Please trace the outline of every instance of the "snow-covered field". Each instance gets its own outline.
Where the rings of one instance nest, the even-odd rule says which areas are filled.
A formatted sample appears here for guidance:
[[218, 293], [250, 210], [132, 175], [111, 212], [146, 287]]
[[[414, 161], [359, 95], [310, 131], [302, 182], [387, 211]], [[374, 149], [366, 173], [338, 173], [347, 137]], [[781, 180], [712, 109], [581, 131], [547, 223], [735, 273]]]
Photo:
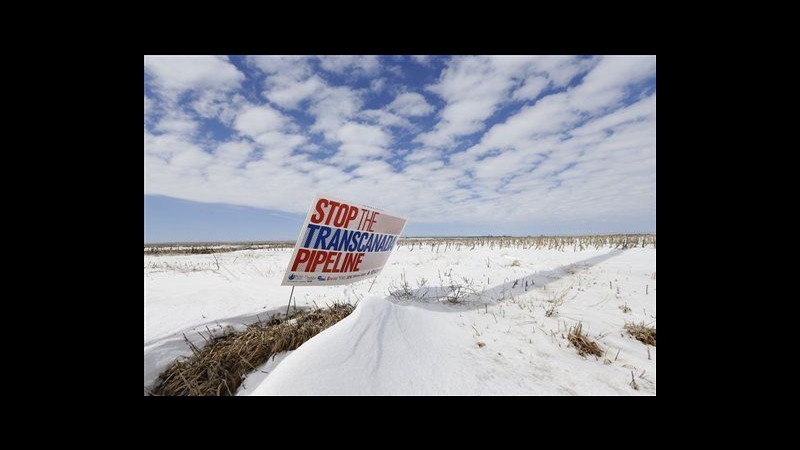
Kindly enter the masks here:
[[[655, 395], [657, 350], [629, 337], [622, 328], [627, 320], [655, 325], [656, 309], [655, 248], [560, 250], [485, 247], [450, 249], [439, 248], [402, 246], [396, 249], [368, 295], [371, 278], [348, 286], [297, 287], [294, 294], [298, 307], [360, 301], [354, 313], [289, 354], [281, 354], [247, 377], [237, 395], [326, 394], [450, 394], [523, 395], [536, 394]], [[204, 341], [197, 332], [229, 325], [237, 327], [285, 310], [291, 287], [279, 286], [292, 251], [288, 250], [247, 250], [216, 254], [157, 256], [145, 255], [145, 388], [178, 356], [191, 354], [183, 335], [200, 346]], [[579, 322], [607, 353], [601, 358], [579, 356], [566, 337], [569, 329]], [[456, 305], [442, 300], [454, 285], [465, 286]], [[545, 313], [559, 297], [563, 302], [549, 318]], [[397, 298], [396, 290], [404, 290], [414, 298]], [[632, 372], [638, 389], [631, 387]], [[400, 289], [405, 279], [408, 289]]]

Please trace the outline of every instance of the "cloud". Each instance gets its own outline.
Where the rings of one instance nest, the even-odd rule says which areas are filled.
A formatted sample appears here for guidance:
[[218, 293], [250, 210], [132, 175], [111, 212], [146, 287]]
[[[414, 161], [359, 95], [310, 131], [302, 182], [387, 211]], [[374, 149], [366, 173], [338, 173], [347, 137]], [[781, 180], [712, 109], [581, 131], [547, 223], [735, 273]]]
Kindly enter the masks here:
[[383, 146], [388, 145], [391, 139], [389, 135], [379, 128], [377, 127], [354, 123], [348, 123], [339, 129], [337, 133], [337, 138], [343, 142], [349, 142], [370, 143], [376, 145]]
[[197, 56], [176, 57], [146, 56], [144, 65], [146, 73], [152, 76], [152, 83], [159, 94], [166, 99], [175, 101], [179, 95], [189, 91], [208, 89], [218, 91], [229, 91], [237, 88], [246, 77], [225, 57], [215, 56], [211, 57]]
[[190, 135], [194, 134], [198, 128], [198, 123], [189, 116], [188, 114], [180, 112], [171, 112], [161, 117], [155, 127], [155, 130], [164, 133], [172, 133]]
[[377, 56], [319, 56], [320, 66], [323, 70], [341, 75], [348, 75], [356, 77], [367, 76], [375, 76], [380, 72], [381, 66]]
[[413, 92], [409, 92], [398, 95], [388, 106], [389, 110], [399, 115], [407, 117], [424, 116], [430, 114], [434, 109], [421, 94]]
[[145, 132], [145, 146], [146, 156], [152, 156], [156, 161], [160, 161], [168, 163], [169, 167], [179, 175], [183, 175], [188, 172], [197, 173], [196, 170], [202, 168], [212, 160], [212, 157], [199, 146], [193, 143], [185, 137], [177, 134], [167, 134], [155, 135]]
[[252, 56], [247, 58], [247, 63], [251, 66], [256, 68], [267, 76], [265, 82], [266, 87], [263, 94], [269, 101], [283, 108], [294, 109], [300, 107], [301, 103], [313, 97], [326, 87], [326, 83], [321, 77], [314, 73], [311, 63], [308, 58], [291, 56]]
[[588, 74], [580, 85], [571, 89], [571, 97], [574, 107], [580, 109], [591, 112], [604, 108], [617, 106], [624, 96], [626, 87], [643, 79], [655, 76], [655, 58], [647, 57], [607, 57], [602, 59], [596, 67]]
[[243, 96], [237, 93], [227, 93], [211, 90], [207, 90], [198, 94], [194, 101], [191, 102], [190, 108], [201, 117], [206, 118], [216, 118], [226, 125], [231, 126], [236, 116], [242, 108], [246, 106], [247, 102]]
[[656, 95], [654, 94], [635, 103], [617, 110], [612, 113], [588, 122], [580, 127], [570, 130], [570, 134], [574, 136], [580, 136], [599, 132], [608, 129], [613, 129], [618, 126], [637, 121], [655, 121], [655, 107]]
[[390, 144], [391, 138], [388, 133], [378, 127], [349, 122], [338, 129], [336, 136], [341, 143], [337, 159], [348, 164], [358, 164], [361, 160], [375, 158], [383, 156], [387, 153], [385, 148]]
[[495, 125], [484, 134], [479, 144], [468, 150], [469, 153], [478, 156], [495, 149], [503, 150], [511, 147], [518, 143], [525, 143], [535, 137], [560, 132], [568, 125], [576, 122], [581, 117], [577, 112], [569, 108], [569, 100], [567, 94], [561, 93], [543, 98], [534, 105], [524, 107], [517, 113], [508, 117], [504, 122]]
[[417, 63], [422, 65], [425, 66], [429, 65], [432, 57], [428, 55], [412, 55], [411, 57], [413, 61], [417, 62]]
[[336, 134], [345, 123], [359, 112], [363, 104], [360, 94], [350, 88], [341, 86], [333, 87], [328, 86], [317, 94], [314, 99], [314, 103], [308, 108], [309, 113], [315, 117], [315, 122], [311, 127], [311, 131], [322, 133], [328, 141], [334, 141]]
[[385, 67], [385, 71], [395, 76], [396, 77], [403, 77], [404, 73], [402, 67], [398, 65], [391, 65], [393, 66], [389, 66]]
[[244, 141], [231, 141], [219, 145], [214, 153], [215, 156], [220, 165], [231, 167], [236, 167], [248, 160], [248, 157], [254, 149], [253, 145]]
[[247, 63], [256, 67], [266, 74], [271, 75], [280, 75], [284, 77], [296, 79], [297, 80], [306, 78], [312, 74], [312, 68], [308, 58], [300, 56], [247, 56]]
[[298, 80], [290, 76], [277, 75], [269, 78], [269, 87], [265, 92], [265, 98], [279, 106], [290, 109], [298, 108], [303, 101], [314, 98], [322, 94], [327, 87], [326, 83], [319, 76], [315, 75], [302, 80]]
[[545, 76], [532, 76], [524, 81], [522, 85], [514, 91], [512, 98], [515, 100], [528, 100], [535, 99], [546, 88], [550, 81]]
[[511, 100], [523, 100], [535, 98], [550, 81], [556, 86], [563, 86], [578, 74], [590, 68], [593, 60], [564, 57], [454, 57], [448, 64], [437, 82], [427, 89], [446, 101], [446, 105], [439, 114], [440, 120], [432, 131], [419, 135], [415, 140], [427, 146], [438, 147], [454, 147], [460, 138], [482, 131], [485, 127], [485, 122], [494, 115], [499, 108]]
[[[509, 223], [536, 235], [544, 223], [556, 227], [609, 220], [640, 220], [655, 217], [655, 58], [619, 57], [457, 57], [418, 64], [407, 57], [390, 60], [420, 77], [397, 78], [382, 67], [380, 59], [358, 58], [249, 57], [240, 71], [225, 58], [205, 58], [247, 77], [225, 76], [219, 83], [207, 81], [213, 76], [203, 67], [198, 74], [173, 77], [175, 63], [147, 70], [145, 141], [146, 192], [205, 202], [223, 202], [303, 214], [314, 192], [322, 191], [367, 204], [382, 205], [417, 222], [483, 222], [489, 227]], [[362, 79], [367, 72], [374, 73], [374, 79]], [[435, 80], [425, 86], [418, 79]]]
[[457, 138], [483, 130], [485, 120], [491, 116], [506, 97], [509, 91], [515, 84], [505, 64], [498, 64], [498, 58], [466, 57], [454, 57], [443, 71], [437, 83], [430, 85], [427, 89], [440, 97], [447, 103], [439, 115], [440, 119], [433, 131], [417, 136], [416, 141], [430, 147], [444, 147], [453, 146]]
[[261, 106], [250, 106], [241, 111], [236, 118], [234, 124], [234, 128], [244, 135], [251, 137], [270, 131], [278, 130], [284, 127], [286, 123], [284, 117], [278, 112], [266, 104]]
[[398, 95], [393, 101], [381, 109], [362, 110], [358, 115], [359, 118], [372, 124], [379, 125], [384, 128], [391, 128], [409, 130], [417, 128], [407, 117], [420, 117], [430, 114], [434, 108], [427, 102], [423, 96], [417, 93], [411, 93], [407, 92]]
[[384, 78], [377, 78], [370, 83], [370, 90], [378, 93], [383, 91], [386, 87], [386, 79]]
[[[316, 119], [308, 131], [322, 134], [328, 141], [335, 142], [337, 132], [341, 126], [359, 113], [363, 104], [360, 92], [347, 86], [334, 86], [318, 75], [311, 72], [309, 60], [305, 59], [260, 57], [255, 59], [249, 59], [250, 63], [266, 74], [264, 97], [276, 105], [291, 110], [305, 106], [305, 112]], [[341, 62], [328, 64], [336, 68], [342, 67], [363, 62], [360, 58], [343, 58]]]
[[415, 164], [413, 163], [428, 162], [441, 159], [441, 152], [437, 150], [428, 148], [421, 148], [412, 151], [407, 154], [403, 159], [408, 163]]
[[408, 119], [393, 113], [382, 110], [363, 110], [359, 115], [360, 118], [371, 123], [377, 124], [384, 128], [399, 128], [410, 129], [414, 127], [414, 126]]

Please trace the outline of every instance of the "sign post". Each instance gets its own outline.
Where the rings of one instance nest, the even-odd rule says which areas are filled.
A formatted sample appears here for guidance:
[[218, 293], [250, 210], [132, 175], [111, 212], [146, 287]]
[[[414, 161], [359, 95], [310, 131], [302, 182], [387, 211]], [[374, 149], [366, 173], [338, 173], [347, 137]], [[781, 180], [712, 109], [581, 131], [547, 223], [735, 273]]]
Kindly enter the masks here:
[[289, 311], [293, 295], [294, 287], [293, 285], [290, 294], [289, 302], [287, 305], [287, 309], [286, 316], [288, 319], [289, 314]]
[[313, 286], [344, 285], [363, 280], [370, 277], [376, 277], [381, 272], [406, 224], [406, 219], [375, 208], [318, 194], [314, 199], [304, 222], [281, 284], [283, 286]]

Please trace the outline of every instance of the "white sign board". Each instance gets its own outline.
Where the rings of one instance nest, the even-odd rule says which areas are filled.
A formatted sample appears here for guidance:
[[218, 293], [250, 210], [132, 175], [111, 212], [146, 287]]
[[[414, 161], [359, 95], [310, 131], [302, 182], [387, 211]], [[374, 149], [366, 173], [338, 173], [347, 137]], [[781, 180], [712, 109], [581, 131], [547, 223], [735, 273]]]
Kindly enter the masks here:
[[340, 285], [359, 281], [379, 274], [389, 257], [406, 223], [406, 219], [390, 214], [378, 209], [318, 194], [312, 203], [296, 244], [281, 285], [288, 286]]

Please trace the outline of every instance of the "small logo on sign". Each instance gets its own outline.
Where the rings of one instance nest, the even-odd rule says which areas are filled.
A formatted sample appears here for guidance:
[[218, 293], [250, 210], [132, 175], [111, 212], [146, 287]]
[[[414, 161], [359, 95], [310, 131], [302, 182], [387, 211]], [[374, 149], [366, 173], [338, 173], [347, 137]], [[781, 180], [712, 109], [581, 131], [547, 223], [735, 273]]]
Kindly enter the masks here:
[[317, 279], [320, 281], [325, 281], [326, 279], [326, 278], [322, 276], [318, 276]]
[[295, 274], [291, 274], [288, 278], [290, 280], [295, 280], [293, 279], [297, 278]]

